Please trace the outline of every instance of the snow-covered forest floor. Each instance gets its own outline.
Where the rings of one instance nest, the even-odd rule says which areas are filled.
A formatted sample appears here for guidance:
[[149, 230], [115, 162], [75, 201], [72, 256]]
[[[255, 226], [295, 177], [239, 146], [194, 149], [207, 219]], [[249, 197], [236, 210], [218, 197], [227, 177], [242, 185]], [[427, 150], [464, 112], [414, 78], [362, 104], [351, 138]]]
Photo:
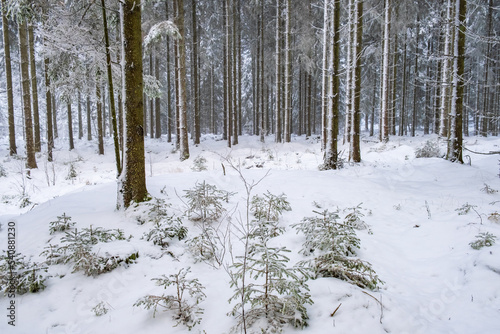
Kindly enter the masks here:
[[[500, 237], [500, 195], [499, 156], [463, 153], [470, 156], [471, 165], [454, 164], [440, 158], [416, 158], [414, 153], [428, 141], [438, 143], [436, 136], [394, 137], [385, 145], [365, 136], [362, 145], [362, 163], [333, 171], [318, 171], [323, 157], [318, 138], [294, 137], [291, 143], [277, 144], [269, 136], [266, 143], [260, 143], [257, 137], [242, 136], [239, 144], [229, 149], [224, 141], [206, 135], [199, 146], [190, 146], [191, 159], [181, 162], [167, 140], [146, 140], [146, 169], [148, 190], [152, 197], [163, 200], [169, 204], [161, 207], [171, 216], [179, 217], [188, 231], [185, 240], [172, 239], [163, 247], [143, 238], [154, 226], [147, 214], [147, 206], [133, 207], [124, 212], [116, 210], [117, 189], [112, 141], [106, 142], [106, 155], [98, 156], [94, 142], [78, 141], [75, 150], [68, 152], [66, 142], [57, 141], [53, 164], [44, 162], [45, 156], [37, 155], [38, 167], [27, 176], [23, 161], [9, 157], [7, 139], [0, 143], [0, 166], [3, 175], [0, 179], [0, 249], [8, 249], [8, 222], [16, 222], [16, 250], [34, 262], [42, 263], [46, 258], [42, 253], [50, 245], [61, 245], [64, 232], [49, 233], [49, 224], [64, 214], [76, 223], [72, 230], [82, 231], [86, 228], [121, 229], [126, 239], [99, 243], [92, 250], [103, 256], [108, 253], [124, 258], [138, 252], [138, 259], [95, 277], [85, 275], [81, 270], [73, 273], [74, 263], [49, 265], [44, 291], [15, 296], [16, 316], [15, 327], [9, 326], [8, 308], [12, 299], [0, 295], [0, 333], [185, 333], [189, 329], [172, 319], [172, 312], [159, 309], [153, 319], [153, 311], [133, 304], [146, 295], [170, 294], [175, 287], [157, 287], [152, 279], [177, 273], [183, 268], [191, 268], [186, 278], [197, 278], [204, 287], [205, 298], [198, 306], [204, 309], [201, 321], [191, 332], [213, 334], [228, 333], [237, 322], [230, 313], [237, 301], [227, 302], [235, 292], [230, 285], [229, 265], [244, 253], [240, 230], [245, 226], [247, 193], [243, 179], [249, 184], [257, 183], [249, 195], [262, 195], [268, 191], [275, 195], [285, 194], [292, 210], [283, 213], [278, 222], [286, 231], [272, 240], [275, 247], [288, 247], [291, 267], [306, 257], [299, 253], [305, 238], [291, 226], [326, 209], [344, 215], [357, 207], [367, 228], [355, 231], [361, 242], [357, 257], [370, 263], [383, 283], [377, 290], [365, 290], [336, 278], [321, 278], [307, 281], [314, 305], [306, 305], [310, 325], [302, 330], [286, 325], [282, 332], [311, 334], [324, 333], [465, 333], [500, 333], [500, 240], [490, 247], [474, 249], [469, 246], [481, 232]], [[213, 226], [219, 228], [221, 266], [196, 261], [186, 242], [200, 234], [200, 224], [186, 215], [188, 203], [186, 191], [204, 182], [233, 193], [223, 205], [225, 210]], [[467, 137], [466, 148], [479, 152], [500, 151], [500, 138]], [[441, 151], [445, 153], [445, 142], [440, 142]], [[207, 170], [195, 171], [202, 165]]]

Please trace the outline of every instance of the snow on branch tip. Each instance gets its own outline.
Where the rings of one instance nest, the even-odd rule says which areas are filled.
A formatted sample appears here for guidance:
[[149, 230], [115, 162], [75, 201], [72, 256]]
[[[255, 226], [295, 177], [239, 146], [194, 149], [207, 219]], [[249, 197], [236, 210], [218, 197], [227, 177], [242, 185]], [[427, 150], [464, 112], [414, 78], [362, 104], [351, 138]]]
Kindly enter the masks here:
[[163, 21], [153, 25], [144, 39], [144, 50], [149, 51], [152, 46], [162, 39], [162, 38], [166, 36], [170, 36], [176, 39], [180, 39], [181, 36], [177, 27], [173, 22], [166, 20], [168, 21]]

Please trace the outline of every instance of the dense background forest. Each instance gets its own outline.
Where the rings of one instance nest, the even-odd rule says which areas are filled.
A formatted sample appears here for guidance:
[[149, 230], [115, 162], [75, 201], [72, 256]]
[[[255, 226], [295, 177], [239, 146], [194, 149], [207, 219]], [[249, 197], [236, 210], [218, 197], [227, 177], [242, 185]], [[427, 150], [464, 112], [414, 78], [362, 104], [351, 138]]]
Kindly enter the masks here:
[[0, 204], [0, 290], [0, 333], [187, 333], [322, 333], [500, 334], [500, 247], [499, 138], [500, 102], [500, 4], [498, 0], [421, 0], [417, 1], [361, 0], [30, 0], [1, 0], [3, 46], [0, 53]]
[[[364, 131], [375, 140], [387, 141], [391, 136], [436, 133], [450, 141], [448, 159], [461, 161], [461, 135], [497, 136], [499, 131], [499, 54], [500, 15], [498, 2], [493, 0], [387, 1], [380, 0], [318, 1], [247, 1], [235, 0], [213, 1], [150, 1], [141, 2], [142, 14], [144, 99], [143, 135], [175, 141], [181, 149], [181, 160], [189, 156], [187, 137], [189, 132], [192, 144], [198, 144], [202, 133], [221, 134], [229, 146], [236, 145], [241, 134], [259, 135], [262, 142], [271, 133], [277, 142], [290, 140], [290, 135], [320, 135], [325, 149], [325, 168], [337, 168], [337, 136], [352, 143], [348, 159], [359, 162], [359, 134]], [[98, 153], [103, 154], [102, 138], [116, 134], [119, 139], [123, 133], [121, 90], [119, 1], [46, 1], [3, 0], [3, 61], [1, 89], [1, 135], [10, 135], [10, 149], [13, 154], [17, 151], [16, 135], [25, 138], [31, 167], [35, 164], [32, 152], [48, 152], [49, 160], [53, 138], [66, 137], [69, 149], [74, 148], [74, 137], [84, 141], [98, 137]], [[109, 63], [112, 76], [106, 75]]]

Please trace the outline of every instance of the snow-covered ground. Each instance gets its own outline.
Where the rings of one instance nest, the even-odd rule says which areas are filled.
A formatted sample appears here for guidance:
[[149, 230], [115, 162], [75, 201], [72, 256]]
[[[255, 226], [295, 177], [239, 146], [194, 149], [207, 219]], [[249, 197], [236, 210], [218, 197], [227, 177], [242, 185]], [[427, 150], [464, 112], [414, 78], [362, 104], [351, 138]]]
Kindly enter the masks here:
[[[323, 157], [318, 138], [294, 137], [291, 143], [275, 144], [270, 136], [265, 143], [260, 143], [258, 137], [242, 136], [239, 144], [230, 149], [225, 142], [207, 135], [199, 146], [190, 146], [191, 158], [181, 163], [167, 140], [146, 140], [146, 162], [147, 186], [150, 194], [171, 204], [167, 211], [180, 217], [186, 209], [184, 191], [203, 181], [220, 189], [236, 193], [225, 206], [233, 224], [237, 225], [244, 215], [246, 192], [240, 174], [227, 163], [229, 158], [249, 183], [263, 179], [252, 190], [251, 195], [266, 193], [285, 194], [293, 210], [285, 213], [280, 221], [287, 231], [275, 242], [290, 249], [291, 266], [303, 258], [298, 252], [304, 239], [290, 226], [314, 215], [313, 210], [352, 208], [360, 204], [370, 229], [356, 232], [361, 241], [360, 258], [370, 262], [384, 284], [376, 291], [364, 290], [338, 279], [324, 278], [307, 281], [314, 304], [308, 306], [309, 326], [302, 330], [284, 327], [284, 333], [427, 333], [500, 333], [500, 242], [474, 251], [469, 245], [479, 233], [489, 232], [500, 238], [500, 222], [493, 219], [500, 210], [500, 192], [487, 193], [484, 188], [500, 190], [499, 155], [481, 155], [469, 153], [471, 165], [454, 164], [439, 158], [415, 158], [415, 150], [423, 146], [427, 140], [438, 142], [435, 136], [393, 137], [386, 145], [368, 137], [362, 144], [362, 163], [334, 171], [318, 171]], [[16, 249], [36, 263], [45, 260], [40, 254], [48, 244], [57, 241], [58, 236], [49, 234], [49, 223], [64, 213], [72, 218], [79, 230], [91, 226], [123, 230], [129, 241], [114, 241], [95, 251], [128, 254], [138, 251], [139, 257], [135, 263], [117, 268], [94, 278], [72, 270], [70, 265], [51, 265], [45, 291], [16, 296], [16, 327], [8, 325], [8, 308], [11, 298], [0, 296], [0, 333], [186, 333], [187, 327], [176, 326], [171, 313], [159, 311], [154, 319], [151, 310], [132, 306], [141, 297], [165, 292], [150, 279], [176, 273], [182, 268], [192, 267], [189, 277], [196, 277], [205, 287], [206, 299], [199, 305], [204, 309], [203, 320], [191, 331], [211, 334], [228, 333], [235, 324], [234, 318], [227, 315], [235, 304], [227, 301], [233, 294], [228, 273], [202, 262], [195, 263], [184, 241], [171, 241], [166, 251], [141, 238], [152, 224], [138, 225], [135, 210], [117, 211], [114, 155], [110, 140], [106, 144], [106, 155], [98, 156], [94, 142], [77, 141], [75, 150], [68, 152], [66, 142], [58, 141], [53, 163], [44, 163], [45, 157], [38, 154], [38, 169], [27, 176], [23, 161], [8, 157], [8, 140], [2, 139], [0, 146], [0, 164], [7, 175], [0, 178], [0, 249], [6, 249], [8, 242], [7, 229], [9, 220], [16, 223]], [[500, 151], [500, 138], [468, 137], [466, 143], [467, 148], [479, 152]], [[196, 224], [184, 216], [183, 223], [188, 229], [188, 239], [198, 234]], [[194, 161], [199, 155], [206, 159], [206, 171], [193, 171]], [[230, 243], [233, 256], [237, 256], [242, 247], [236, 236]], [[98, 317], [92, 309], [101, 302], [109, 311]], [[457, 210], [467, 204], [473, 209], [460, 216]], [[22, 195], [30, 201], [20, 209]], [[68, 178], [72, 165], [77, 176]], [[230, 263], [229, 249], [223, 262]]]

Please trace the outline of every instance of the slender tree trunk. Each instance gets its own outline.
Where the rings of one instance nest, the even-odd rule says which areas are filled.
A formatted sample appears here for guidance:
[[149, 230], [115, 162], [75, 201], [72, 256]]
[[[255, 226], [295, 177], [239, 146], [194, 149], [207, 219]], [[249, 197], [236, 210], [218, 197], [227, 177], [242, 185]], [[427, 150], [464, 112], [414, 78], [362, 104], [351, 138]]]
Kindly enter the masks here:
[[[162, 133], [161, 128], [161, 102], [160, 97], [156, 97], [155, 100], [155, 117], [154, 115], [155, 123], [155, 138], [157, 139], [161, 138]], [[157, 52], [155, 52], [155, 76], [156, 80], [160, 81], [160, 59], [158, 56]]]
[[72, 113], [71, 102], [68, 97], [67, 105], [67, 109], [68, 127], [69, 147], [69, 149], [70, 151], [74, 149], [74, 145], [73, 126]]
[[403, 136], [406, 125], [405, 119], [406, 117], [406, 105], [407, 83], [407, 68], [406, 70], [407, 64], [407, 28], [405, 25], [404, 30], [404, 39], [403, 64], [402, 69], [403, 73], [402, 82], [402, 96], [401, 107], [399, 127], [399, 136]]
[[[487, 44], [485, 67], [484, 65], [484, 79], [483, 100], [483, 104], [482, 109], [480, 115], [480, 135], [484, 137], [488, 136], [488, 120], [491, 115], [490, 114], [489, 110], [491, 110], [489, 103], [490, 101], [490, 75], [491, 59], [493, 58], [491, 52], [491, 44], [489, 41]], [[493, 1], [489, 0], [488, 5], [487, 32], [487, 37], [490, 38], [492, 37], [492, 23]]]
[[448, 147], [448, 152], [447, 156], [450, 161], [463, 163], [462, 152], [463, 133], [462, 130], [463, 100], [464, 94], [464, 69], [465, 47], [466, 21], [466, 0], [455, 0], [455, 20], [454, 27], [455, 31], [454, 38], [454, 50], [453, 54], [454, 64], [453, 78], [454, 90], [452, 106], [453, 106], [450, 118], [450, 133]]
[[14, 116], [13, 95], [12, 72], [10, 50], [10, 46], [9, 31], [7, 15], [6, 0], [1, 0], [2, 8], [2, 25], [3, 35], [4, 57], [5, 69], [6, 81], [7, 99], [8, 117], [9, 139], [9, 153], [11, 156], [17, 154], [16, 138], [15, 133], [15, 121]]
[[77, 96], [77, 103], [78, 121], [78, 138], [80, 141], [83, 137], [83, 121], [82, 117], [81, 98], [81, 93], [82, 92], [78, 91]]
[[103, 108], [100, 84], [96, 82], [96, 98], [97, 120], [97, 125], [98, 147], [98, 154], [103, 156], [104, 152], [103, 131]]
[[238, 24], [237, 23], [238, 18], [237, 3], [236, 5], [237, 0], [232, 0], [233, 10], [233, 18], [232, 41], [232, 72], [232, 82], [233, 90], [232, 105], [233, 103], [232, 112], [232, 119], [233, 123], [232, 128], [232, 145], [238, 145], [238, 87], [237, 80], [238, 82], [237, 71], [237, 53], [238, 55], [237, 46], [237, 32], [236, 32]]
[[261, 1], [260, 6], [260, 17], [259, 21], [260, 27], [259, 29], [260, 33], [259, 44], [260, 42], [259, 52], [260, 50], [259, 59], [259, 69], [260, 73], [259, 77], [260, 81], [259, 88], [259, 98], [260, 120], [260, 141], [263, 142], [265, 141], [265, 137], [267, 130], [265, 121], [267, 117], [266, 111], [264, 105], [264, 91], [265, 81], [264, 74], [265, 76], [264, 59], [265, 38], [264, 21], [264, 1]]
[[451, 48], [452, 36], [451, 38], [452, 30], [451, 32], [452, 9], [451, 0], [448, 0], [445, 30], [444, 52], [442, 64], [441, 94], [440, 111], [440, 126], [439, 135], [442, 137], [448, 137], [448, 124], [449, 104], [450, 88]]
[[331, 32], [330, 55], [329, 60], [332, 66], [331, 74], [329, 76], [328, 110], [327, 119], [327, 143], [324, 158], [324, 169], [335, 169], [339, 168], [338, 155], [338, 125], [339, 103], [339, 66], [340, 62], [339, 57], [340, 51], [340, 47], [339, 43], [340, 39], [340, 0], [333, 0]]
[[50, 79], [48, 71], [49, 66], [50, 62], [48, 58], [44, 58], [44, 74], [46, 91], [45, 95], [46, 99], [46, 113], [47, 135], [47, 159], [49, 162], [53, 161], [53, 155], [52, 151], [54, 138], [53, 137], [52, 114], [52, 102], [50, 90]]
[[291, 39], [291, 0], [285, 0], [285, 97], [284, 120], [284, 138], [285, 142], [291, 142], [291, 128], [292, 100], [292, 70]]
[[360, 142], [360, 117], [361, 111], [360, 111], [361, 77], [361, 66], [362, 44], [363, 22], [362, 24], [363, 6], [363, 0], [356, 0], [353, 4], [354, 8], [353, 9], [355, 15], [354, 18], [354, 36], [353, 40], [354, 44], [353, 51], [353, 94], [352, 117], [351, 144], [351, 155], [352, 161], [356, 163], [361, 161]]
[[117, 123], [116, 114], [114, 92], [112, 73], [111, 62], [107, 21], [105, 2], [105, 0], [101, 0], [102, 10], [103, 24], [105, 44], [106, 54], [106, 62], [108, 82], [109, 100], [110, 112], [114, 144], [115, 160], [116, 165], [117, 169], [117, 175], [120, 175], [122, 167], [121, 164], [120, 151], [120, 147], [118, 135]]
[[176, 0], [175, 2], [177, 6], [176, 17], [176, 23], [181, 37], [177, 41], [177, 53], [179, 70], [178, 87], [179, 122], [180, 147], [179, 145], [180, 153], [180, 160], [182, 161], [189, 158], [188, 134], [187, 123], [187, 104], [186, 81], [186, 71], [185, 40], [184, 17], [184, 0]]
[[33, 25], [28, 23], [28, 33], [29, 53], [30, 65], [31, 91], [32, 101], [33, 117], [34, 139], [35, 152], [40, 152], [41, 150], [40, 122], [39, 112], [38, 95], [38, 91], [36, 69], [35, 55], [34, 44], [34, 38]]
[[[150, 104], [149, 111], [149, 128], [150, 138], [153, 139], [154, 137], [154, 124], [155, 126], [154, 117], [155, 110], [154, 103], [154, 99], [152, 96], [149, 100]], [[150, 76], [154, 76], [154, 63], [153, 50], [150, 54], [149, 61], [149, 66], [150, 64], [149, 70], [149, 74]]]
[[197, 29], [198, 31], [196, 0], [192, 0], [192, 59], [193, 69], [192, 78], [193, 82], [194, 116], [194, 126], [193, 141], [195, 145], [200, 143], [201, 130], [200, 123], [200, 106], [199, 85], [198, 62], [198, 38]]
[[57, 114], [57, 106], [55, 98], [55, 95], [52, 91], [51, 95], [52, 101], [52, 109], [53, 107], [52, 114], [52, 118], [53, 116], [52, 122], [53, 126], [54, 138], [58, 138], [58, 133]]
[[87, 93], [86, 102], [87, 124], [87, 140], [90, 141], [92, 140], [92, 135], [91, 116], [91, 104], [90, 95], [91, 94]]
[[327, 123], [328, 103], [329, 99], [328, 94], [328, 75], [329, 67], [328, 69], [329, 59], [329, 46], [328, 48], [330, 29], [330, 21], [329, 14], [330, 0], [324, 0], [323, 15], [323, 45], [322, 68], [322, 93], [321, 116], [321, 146], [322, 150], [326, 150], [327, 138]]
[[415, 32], [416, 37], [415, 54], [414, 77], [414, 83], [413, 104], [412, 123], [411, 132], [411, 136], [414, 137], [415, 135], [418, 120], [417, 115], [417, 111], [418, 89], [418, 74], [419, 76], [418, 68], [419, 64], [418, 62], [419, 56], [418, 58], [419, 52], [419, 18], [417, 14], [416, 33]]
[[19, 45], [21, 66], [22, 93], [24, 116], [26, 144], [26, 152], [27, 158], [26, 167], [29, 169], [37, 168], [35, 153], [35, 147], [33, 133], [33, 126], [31, 110], [30, 82], [29, 69], [28, 41], [27, 32], [27, 24], [25, 20], [24, 22], [18, 24]]
[[397, 32], [394, 37], [393, 61], [392, 68], [392, 76], [391, 83], [392, 95], [391, 102], [392, 100], [391, 115], [391, 119], [390, 117], [391, 125], [390, 134], [396, 136], [396, 126], [397, 114], [396, 110], [397, 92], [397, 81], [398, 67], [397, 67], [399, 55], [397, 49], [398, 41], [398, 37]]
[[123, 90], [125, 125], [124, 141], [126, 145], [124, 149], [125, 153], [122, 173], [120, 178], [121, 186], [119, 188], [121, 196], [121, 203], [126, 209], [133, 202], [144, 202], [147, 198], [146, 180], [145, 173], [144, 140], [144, 132], [142, 124], [143, 118], [143, 88], [142, 55], [141, 12], [141, 6], [138, 5], [136, 0], [123, 0], [121, 4], [122, 56], [123, 72]]
[[[348, 7], [347, 11], [348, 15], [347, 24], [347, 34], [346, 67], [345, 92], [345, 119], [344, 134], [343, 143], [350, 142], [351, 137], [350, 137], [353, 109], [353, 101], [352, 97], [353, 91], [352, 87], [353, 81], [353, 72], [352, 68], [353, 60], [353, 48], [354, 40], [353, 42], [354, 32], [353, 24], [354, 8], [354, 0], [348, 0]], [[351, 152], [349, 152], [349, 160], [351, 160]]]
[[390, 30], [390, 23], [391, 19], [390, 16], [391, 6], [389, 0], [385, 0], [384, 28], [383, 47], [383, 63], [382, 67], [381, 108], [381, 142], [389, 142], [389, 60]]
[[[170, 38], [167, 34], [166, 41], [166, 80], [167, 102], [167, 142], [171, 143], [172, 139], [172, 109], [171, 104], [172, 106], [171, 85], [171, 64], [170, 45], [171, 43]], [[166, 11], [166, 16], [167, 20], [170, 20], [169, 9], [169, 1], [165, 1]]]
[[275, 62], [276, 60], [275, 71], [276, 76], [275, 79], [275, 117], [276, 121], [275, 136], [275, 142], [282, 142], [282, 135], [281, 131], [282, 125], [281, 112], [282, 114], [281, 105], [281, 87], [282, 85], [281, 78], [282, 77], [281, 70], [282, 65], [281, 62], [281, 10], [282, 12], [281, 0], [276, 0], [276, 23], [275, 52]]

